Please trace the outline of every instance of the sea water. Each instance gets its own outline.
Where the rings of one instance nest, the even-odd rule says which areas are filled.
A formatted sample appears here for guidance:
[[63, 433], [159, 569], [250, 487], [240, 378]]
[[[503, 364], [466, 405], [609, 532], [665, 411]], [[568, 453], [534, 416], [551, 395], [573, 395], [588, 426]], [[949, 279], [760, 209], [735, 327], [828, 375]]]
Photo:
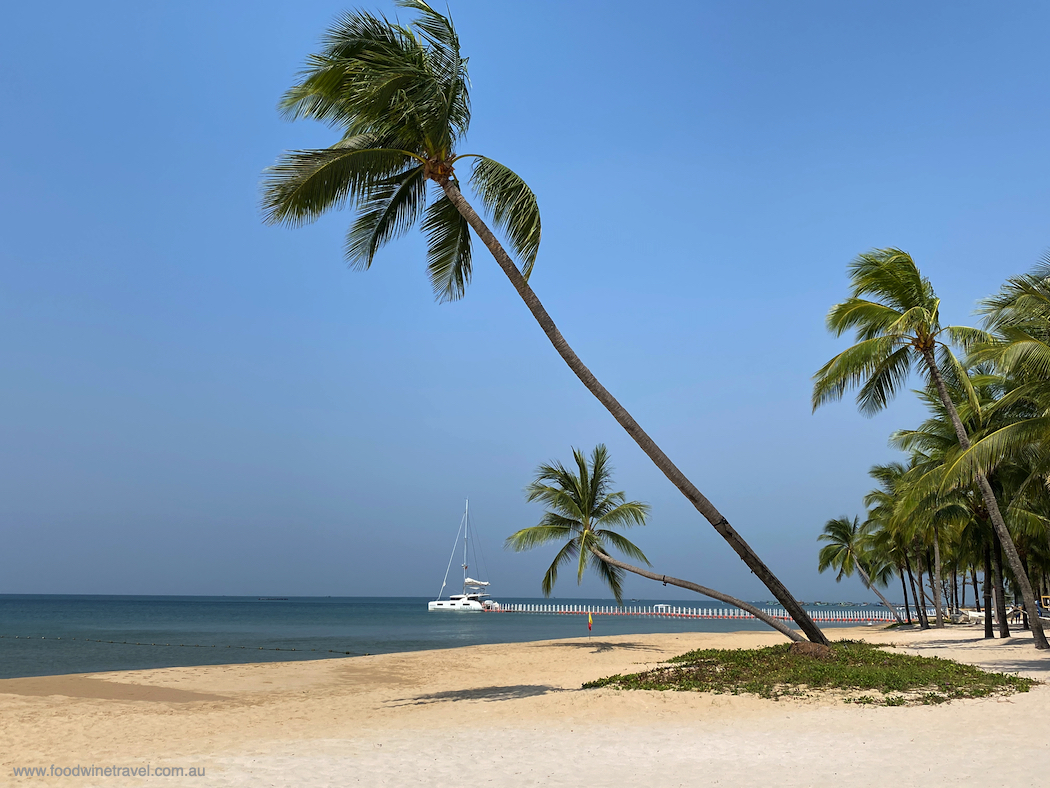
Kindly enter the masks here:
[[[0, 678], [183, 666], [316, 659], [499, 643], [588, 636], [586, 615], [507, 613], [428, 612], [426, 598], [310, 598], [16, 595], [0, 595]], [[685, 632], [718, 632], [768, 629], [763, 623], [751, 619], [715, 620], [595, 615], [591, 636]], [[629, 600], [630, 605], [671, 604], [692, 607], [719, 607], [692, 600]], [[556, 600], [499, 598], [501, 602], [547, 604]], [[559, 600], [581, 605], [613, 605], [612, 600]]]

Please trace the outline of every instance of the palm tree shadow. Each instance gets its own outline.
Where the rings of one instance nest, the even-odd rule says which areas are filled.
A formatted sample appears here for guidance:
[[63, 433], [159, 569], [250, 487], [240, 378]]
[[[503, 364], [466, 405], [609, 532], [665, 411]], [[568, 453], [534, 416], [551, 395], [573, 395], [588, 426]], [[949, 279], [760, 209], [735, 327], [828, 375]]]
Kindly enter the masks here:
[[558, 688], [550, 685], [512, 685], [510, 686], [494, 686], [455, 690], [432, 693], [388, 701], [386, 705], [397, 707], [404, 706], [425, 705], [444, 702], [469, 701], [505, 701], [539, 696], [552, 692], [562, 691]]
[[1031, 639], [1017, 636], [1005, 641], [997, 637], [993, 640], [984, 639], [983, 632], [964, 639], [934, 637], [915, 643], [901, 642], [896, 645], [923, 656], [944, 656], [936, 653], [940, 648], [969, 652], [965, 661], [991, 672], [1020, 673], [1044, 681], [1050, 680], [1050, 654], [1033, 655]]
[[589, 641], [573, 641], [543, 644], [538, 647], [547, 648], [560, 648], [593, 649], [590, 653], [603, 653], [616, 650], [635, 651], [659, 651], [661, 650], [648, 644], [635, 642], [625, 642], [619, 643], [607, 641]]

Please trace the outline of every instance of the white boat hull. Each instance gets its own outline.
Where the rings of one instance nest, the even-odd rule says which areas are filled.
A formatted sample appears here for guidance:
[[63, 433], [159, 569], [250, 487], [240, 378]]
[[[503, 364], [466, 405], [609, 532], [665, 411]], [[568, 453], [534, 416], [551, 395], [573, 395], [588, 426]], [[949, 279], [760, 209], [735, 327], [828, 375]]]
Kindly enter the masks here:
[[437, 600], [428, 603], [428, 611], [436, 611], [481, 612], [485, 609], [480, 601], [473, 600]]

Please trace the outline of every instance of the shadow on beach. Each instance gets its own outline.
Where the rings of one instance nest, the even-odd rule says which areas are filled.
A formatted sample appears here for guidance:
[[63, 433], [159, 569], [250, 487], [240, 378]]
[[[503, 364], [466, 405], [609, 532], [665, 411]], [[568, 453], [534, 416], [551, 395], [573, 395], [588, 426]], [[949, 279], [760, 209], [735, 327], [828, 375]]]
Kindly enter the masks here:
[[946, 630], [946, 635], [939, 635], [936, 630], [927, 630], [924, 638], [911, 641], [906, 639], [895, 641], [894, 645], [923, 656], [945, 656], [976, 665], [987, 670], [1010, 673], [1021, 673], [1043, 681], [1050, 679], [1050, 653], [1034, 651], [1031, 631], [1015, 629], [1010, 638], [1000, 639], [997, 632], [994, 639], [984, 639], [983, 629], [975, 628], [962, 637], [958, 637], [959, 629]]
[[539, 648], [560, 648], [591, 649], [592, 653], [603, 653], [618, 650], [658, 651], [662, 650], [646, 644], [634, 642], [627, 642], [589, 641], [567, 641], [551, 643], [536, 644]]
[[402, 706], [423, 705], [437, 703], [473, 700], [488, 701], [504, 701], [538, 696], [553, 692], [561, 691], [560, 688], [548, 685], [513, 685], [511, 686], [495, 686], [439, 692], [415, 696], [410, 698], [396, 699], [386, 702], [387, 706]]

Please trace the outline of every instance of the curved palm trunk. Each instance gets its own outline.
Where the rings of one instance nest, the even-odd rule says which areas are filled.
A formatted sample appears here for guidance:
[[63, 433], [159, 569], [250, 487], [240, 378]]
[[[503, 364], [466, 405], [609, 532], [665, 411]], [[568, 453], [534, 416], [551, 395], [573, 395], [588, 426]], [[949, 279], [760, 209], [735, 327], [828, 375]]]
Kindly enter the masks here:
[[922, 589], [922, 575], [919, 576], [919, 587], [917, 591], [916, 586], [916, 576], [911, 573], [911, 560], [905, 552], [904, 557], [904, 564], [908, 570], [908, 580], [911, 584], [911, 598], [916, 601], [916, 618], [919, 619], [919, 627], [923, 629], [929, 629], [929, 623], [926, 619], [926, 601], [924, 597], [921, 601], [918, 594]]
[[604, 562], [643, 577], [690, 590], [726, 603], [747, 611], [757, 618], [794, 641], [804, 641], [803, 637], [784, 623], [770, 616], [758, 608], [748, 603], [718, 591], [691, 582], [660, 574], [622, 562], [595, 549], [594, 554]]
[[898, 565], [898, 574], [899, 574], [902, 586], [902, 592], [904, 601], [906, 618], [909, 625], [913, 623], [910, 609], [908, 599], [907, 585], [906, 585], [903, 566]]
[[556, 350], [572, 371], [618, 422], [665, 475], [709, 522], [781, 604], [810, 640], [828, 646], [827, 638], [793, 596], [717, 509], [685, 476], [583, 363], [568, 344], [538, 298], [498, 240], [461, 193], [456, 183], [446, 176], [437, 181], [446, 195], [489, 250]]
[[926, 593], [924, 583], [924, 566], [922, 562], [922, 556], [917, 556], [917, 572], [918, 576], [917, 580], [923, 614], [923, 628], [926, 629], [930, 628], [928, 613], [929, 602]]
[[1007, 638], [1011, 636], [1009, 625], [1005, 596], [1005, 587], [1003, 571], [1002, 550], [999, 540], [994, 539], [993, 558], [995, 602], [995, 606], [1000, 638]]
[[892, 611], [895, 619], [898, 624], [902, 624], [903, 622], [897, 608], [890, 603], [886, 598], [872, 583], [868, 574], [857, 560], [856, 566], [866, 587], [877, 595], [885, 606]]
[[992, 607], [992, 598], [993, 594], [992, 583], [992, 569], [991, 548], [990, 544], [986, 542], [984, 549], [984, 583], [983, 592], [985, 609], [984, 612], [984, 639], [994, 639], [994, 629]]
[[[1022, 566], [1017, 549], [1006, 525], [993, 490], [986, 475], [982, 473], [977, 475], [977, 480], [984, 502], [1008, 563], [1020, 589], [1025, 609], [1031, 621], [1034, 643], [1036, 649], [1050, 649], [1050, 645], [1043, 630], [1042, 624], [1039, 620], [1035, 598], [1030, 581]], [[970, 449], [971, 443], [948, 391], [931, 349], [923, 350], [923, 356], [942, 402], [950, 416], [961, 447], [965, 450]]]
[[942, 568], [939, 541], [939, 533], [935, 524], [933, 530], [934, 563], [933, 592], [935, 611], [935, 624], [936, 628], [944, 628], [944, 623], [941, 587]]

